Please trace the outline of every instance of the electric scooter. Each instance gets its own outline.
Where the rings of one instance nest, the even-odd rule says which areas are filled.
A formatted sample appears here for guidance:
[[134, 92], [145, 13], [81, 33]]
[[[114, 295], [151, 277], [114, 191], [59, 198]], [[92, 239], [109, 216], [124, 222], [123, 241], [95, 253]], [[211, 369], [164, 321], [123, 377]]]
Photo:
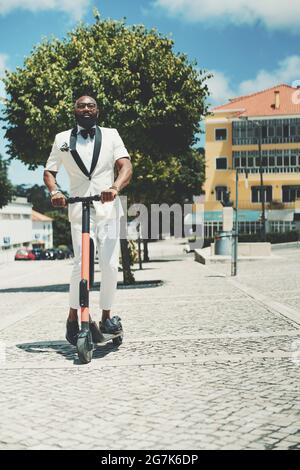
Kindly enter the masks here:
[[[82, 241], [81, 278], [79, 287], [79, 291], [81, 312], [81, 329], [78, 335], [77, 342], [77, 351], [80, 362], [84, 364], [91, 362], [94, 348], [90, 327], [89, 300], [89, 291], [93, 284], [94, 272], [94, 247], [92, 239], [90, 237], [90, 207], [93, 201], [101, 201], [100, 195], [84, 197], [72, 197], [67, 199], [68, 204], [82, 202]], [[123, 331], [121, 323], [119, 322], [120, 330], [115, 334], [109, 334], [101, 333], [101, 340], [96, 344], [104, 344], [111, 340], [115, 346], [121, 345], [123, 341]]]

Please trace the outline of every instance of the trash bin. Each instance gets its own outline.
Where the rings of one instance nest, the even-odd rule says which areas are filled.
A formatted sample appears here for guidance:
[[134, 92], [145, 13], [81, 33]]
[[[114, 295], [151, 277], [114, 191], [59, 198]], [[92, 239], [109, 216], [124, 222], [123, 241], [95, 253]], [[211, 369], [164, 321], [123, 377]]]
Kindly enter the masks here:
[[232, 241], [232, 234], [231, 230], [226, 232], [221, 232], [215, 235], [215, 255], [231, 255]]

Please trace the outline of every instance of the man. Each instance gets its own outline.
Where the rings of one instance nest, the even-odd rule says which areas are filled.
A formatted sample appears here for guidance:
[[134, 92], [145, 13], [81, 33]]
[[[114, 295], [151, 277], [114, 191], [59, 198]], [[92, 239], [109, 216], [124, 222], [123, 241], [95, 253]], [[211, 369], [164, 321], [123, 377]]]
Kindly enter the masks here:
[[[132, 167], [129, 155], [117, 130], [108, 128], [101, 128], [96, 125], [99, 114], [99, 110], [96, 101], [91, 96], [82, 96], [76, 101], [74, 111], [77, 124], [75, 128], [57, 134], [44, 171], [44, 181], [50, 193], [52, 204], [56, 207], [63, 207], [67, 205], [66, 199], [62, 192], [57, 188], [56, 175], [61, 165], [64, 165], [70, 180], [70, 195], [81, 197], [100, 194], [101, 201], [93, 202], [91, 209], [91, 236], [98, 249], [101, 273], [100, 309], [102, 309], [101, 332], [115, 333], [120, 329], [118, 318], [110, 315], [117, 284], [119, 245], [120, 218], [124, 213], [117, 193], [129, 184], [132, 174]], [[79, 296], [79, 287], [81, 267], [81, 203], [76, 203], [68, 206], [68, 213], [71, 224], [72, 239], [74, 254], [74, 265], [70, 283], [69, 303], [70, 307], [66, 328], [66, 338], [71, 344], [76, 345], [79, 328], [78, 322]], [[95, 322], [91, 322], [90, 327], [94, 343], [102, 336]], [[118, 175], [114, 182], [114, 170], [116, 166]]]

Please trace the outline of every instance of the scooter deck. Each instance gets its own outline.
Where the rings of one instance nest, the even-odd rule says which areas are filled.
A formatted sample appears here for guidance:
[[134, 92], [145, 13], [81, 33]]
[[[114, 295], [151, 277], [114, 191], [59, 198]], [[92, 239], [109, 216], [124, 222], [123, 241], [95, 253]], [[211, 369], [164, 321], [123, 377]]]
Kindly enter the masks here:
[[119, 332], [115, 334], [112, 334], [102, 333], [103, 338], [100, 342], [94, 343], [93, 342], [94, 346], [95, 346], [108, 343], [109, 341], [114, 340], [114, 339], [124, 335], [124, 332], [122, 331]]

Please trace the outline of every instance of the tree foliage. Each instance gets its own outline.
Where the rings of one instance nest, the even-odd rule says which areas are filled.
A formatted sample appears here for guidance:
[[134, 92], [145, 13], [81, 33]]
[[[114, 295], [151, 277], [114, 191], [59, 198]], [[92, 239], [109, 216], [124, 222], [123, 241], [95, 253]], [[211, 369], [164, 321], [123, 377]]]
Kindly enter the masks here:
[[66, 211], [58, 210], [53, 210], [46, 213], [47, 216], [53, 219], [53, 243], [56, 248], [61, 245], [65, 245], [72, 248], [72, 243], [70, 227], [70, 223], [68, 220], [68, 216]]
[[198, 149], [190, 148], [183, 154], [179, 158], [174, 156], [158, 161], [153, 161], [150, 157], [137, 153], [132, 155], [133, 164], [135, 168], [135, 176], [127, 191], [129, 198], [131, 202], [138, 202], [147, 205], [154, 203], [158, 204], [163, 202], [171, 204], [175, 202], [182, 204], [187, 200], [192, 201], [192, 195], [199, 194], [201, 183], [204, 179], [205, 168], [204, 149]]
[[[22, 160], [32, 169], [46, 162], [55, 133], [73, 126], [73, 99], [85, 93], [95, 96], [99, 104], [101, 125], [118, 128], [130, 152], [145, 158], [145, 168], [152, 165], [154, 171], [166, 162], [173, 163], [175, 158], [182, 159], [195, 143], [201, 117], [206, 113], [205, 99], [208, 94], [205, 72], [197, 69], [195, 63], [190, 63], [186, 55], [174, 52], [173, 41], [154, 30], [148, 30], [142, 25], [128, 27], [123, 21], [102, 20], [96, 15], [96, 22], [91, 25], [81, 24], [63, 40], [54, 39], [46, 40], [35, 48], [22, 66], [13, 72], [8, 72], [5, 79], [6, 89], [9, 96], [5, 107], [6, 135], [10, 157]], [[138, 167], [144, 172], [143, 162], [138, 161]]]
[[3, 159], [0, 153], [0, 208], [1, 208], [6, 205], [10, 202], [13, 195], [13, 187], [11, 183], [8, 178], [7, 171], [7, 162], [3, 160]]
[[33, 205], [33, 209], [40, 213], [45, 214], [45, 212], [53, 210], [53, 207], [50, 200], [48, 192], [45, 186], [40, 186], [36, 184], [32, 186], [22, 184], [20, 185], [16, 185], [14, 189], [14, 193], [18, 196], [22, 196], [27, 198], [29, 202]]
[[55, 209], [52, 205], [48, 192], [44, 186], [40, 186], [36, 184], [32, 186], [22, 184], [14, 186], [14, 195], [19, 196], [26, 197], [36, 211], [46, 215], [53, 219], [53, 240], [54, 246], [65, 245], [71, 247], [72, 245], [70, 230], [70, 224], [68, 220], [67, 210]]
[[11, 158], [19, 159], [33, 169], [40, 165], [44, 165], [48, 157], [55, 134], [74, 125], [73, 107], [75, 98], [87, 93], [96, 98], [100, 109], [99, 124], [105, 127], [117, 127], [133, 159], [134, 178], [127, 190], [130, 200], [147, 204], [166, 202], [181, 202], [199, 192], [204, 178], [204, 154], [194, 148], [200, 132], [200, 120], [207, 113], [206, 99], [209, 92], [205, 81], [210, 77], [184, 54], [174, 52], [174, 42], [153, 29], [148, 30], [142, 25], [127, 26], [124, 21], [100, 20], [99, 12], [95, 12], [95, 23], [91, 25], [80, 24], [63, 40], [54, 39], [46, 40], [36, 47], [25, 61], [24, 66], [6, 74], [5, 83], [8, 96], [4, 113], [6, 122], [4, 127], [8, 144], [8, 152]]

